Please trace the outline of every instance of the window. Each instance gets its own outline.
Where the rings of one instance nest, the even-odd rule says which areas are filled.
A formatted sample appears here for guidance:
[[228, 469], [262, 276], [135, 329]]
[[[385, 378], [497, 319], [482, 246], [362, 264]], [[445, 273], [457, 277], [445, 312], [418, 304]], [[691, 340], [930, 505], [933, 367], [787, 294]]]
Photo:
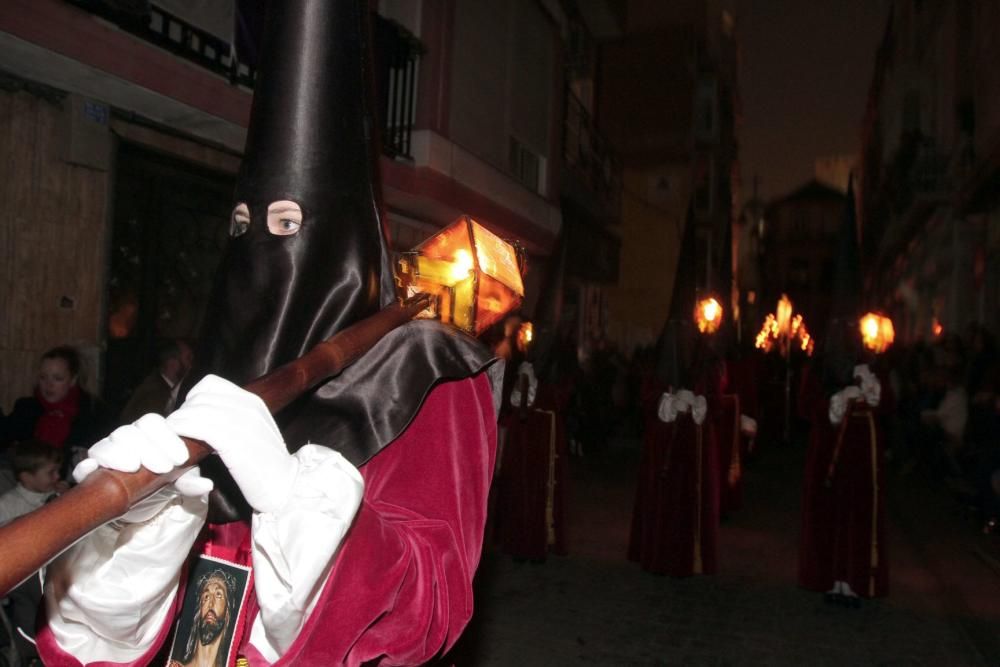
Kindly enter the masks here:
[[533, 191], [544, 195], [545, 185], [545, 158], [535, 153], [525, 146], [514, 137], [510, 137], [509, 144], [509, 168], [514, 177], [521, 183]]

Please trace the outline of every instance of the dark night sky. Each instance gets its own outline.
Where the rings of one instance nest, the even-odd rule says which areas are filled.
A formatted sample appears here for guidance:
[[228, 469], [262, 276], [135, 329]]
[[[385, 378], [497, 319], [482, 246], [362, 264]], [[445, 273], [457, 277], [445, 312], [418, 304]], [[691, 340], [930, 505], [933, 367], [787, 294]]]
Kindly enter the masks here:
[[744, 200], [751, 198], [755, 173], [760, 175], [760, 195], [765, 199], [783, 195], [812, 178], [814, 158], [857, 152], [861, 125], [876, 52], [888, 16], [889, 0], [736, 0], [742, 55], [740, 85], [743, 103], [743, 124], [740, 142]]

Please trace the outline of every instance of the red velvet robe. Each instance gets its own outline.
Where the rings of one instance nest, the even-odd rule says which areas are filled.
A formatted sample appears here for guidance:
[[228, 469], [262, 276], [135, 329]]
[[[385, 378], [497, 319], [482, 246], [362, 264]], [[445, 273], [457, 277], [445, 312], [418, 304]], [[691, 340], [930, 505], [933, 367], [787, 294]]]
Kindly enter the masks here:
[[534, 406], [525, 410], [523, 417], [515, 407], [505, 420], [506, 436], [497, 484], [497, 543], [502, 551], [517, 558], [544, 559], [549, 551], [561, 555], [566, 555], [565, 511], [567, 443], [562, 416], [569, 392], [559, 392], [552, 386], [539, 383]]
[[[496, 427], [490, 382], [484, 373], [474, 378], [440, 384], [431, 391], [416, 417], [403, 434], [360, 468], [365, 484], [363, 503], [340, 549], [318, 603], [295, 642], [276, 665], [357, 665], [382, 658], [387, 664], [414, 665], [426, 662], [454, 645], [473, 613], [472, 580], [480, 559], [488, 491], [494, 466]], [[37, 635], [39, 651], [47, 665], [75, 667], [81, 663], [60, 650], [44, 621]], [[148, 665], [172, 632], [173, 622], [165, 624], [149, 653], [131, 665]], [[270, 664], [246, 642], [240, 651], [254, 666]], [[240, 528], [232, 526], [225, 531], [230, 540], [239, 541]], [[251, 608], [243, 641], [247, 641], [255, 610]]]
[[689, 413], [681, 413], [673, 423], [665, 423], [657, 417], [657, 406], [664, 389], [652, 381], [646, 381], [642, 396], [644, 411], [646, 415], [643, 444], [628, 552], [628, 558], [649, 572], [674, 576], [689, 576], [693, 574], [714, 574], [717, 569], [717, 551], [719, 516], [719, 500], [717, 446], [710, 417], [701, 425], [696, 425]]
[[[861, 401], [853, 401], [840, 425], [831, 424], [828, 415], [829, 399], [823, 395], [814, 379], [804, 376], [800, 407], [812, 423], [803, 484], [799, 566], [799, 585], [807, 589], [822, 592], [831, 591], [836, 581], [846, 581], [855, 593], [864, 597], [880, 597], [888, 594], [888, 561], [886, 549], [886, 511], [885, 507], [884, 442], [879, 424], [878, 411]], [[883, 405], [891, 405], [891, 397], [883, 396]]]

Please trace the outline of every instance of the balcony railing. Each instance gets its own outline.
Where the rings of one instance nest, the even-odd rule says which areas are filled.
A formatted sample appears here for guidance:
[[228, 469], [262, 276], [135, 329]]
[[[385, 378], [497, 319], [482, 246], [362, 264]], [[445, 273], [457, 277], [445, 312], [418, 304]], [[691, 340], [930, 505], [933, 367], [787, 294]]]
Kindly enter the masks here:
[[566, 97], [566, 114], [564, 123], [563, 146], [563, 158], [565, 167], [575, 174], [608, 212], [617, 212], [621, 194], [621, 163], [606, 141], [597, 131], [587, 110], [576, 96], [567, 90]]
[[[253, 68], [235, 58], [231, 44], [195, 26], [153, 4], [143, 5], [140, 13], [126, 12], [103, 0], [65, 0], [70, 3], [110, 22], [127, 32], [227, 79], [233, 84], [253, 89], [256, 72]], [[383, 152], [392, 157], [409, 157], [411, 148], [411, 134], [414, 121], [417, 65], [423, 47], [419, 40], [403, 27], [374, 13], [372, 27], [376, 68], [375, 77], [378, 100], [377, 114], [381, 127]]]

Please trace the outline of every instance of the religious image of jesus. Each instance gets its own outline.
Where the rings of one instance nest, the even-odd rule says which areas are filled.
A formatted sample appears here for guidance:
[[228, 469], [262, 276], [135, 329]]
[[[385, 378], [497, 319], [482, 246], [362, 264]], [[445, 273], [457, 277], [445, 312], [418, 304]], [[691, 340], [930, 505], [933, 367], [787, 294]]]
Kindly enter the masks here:
[[199, 577], [196, 587], [195, 611], [187, 641], [181, 648], [176, 641], [169, 667], [225, 667], [228, 656], [228, 643], [227, 638], [231, 636], [230, 628], [233, 619], [237, 593], [237, 584], [234, 577], [219, 569], [215, 569]]

